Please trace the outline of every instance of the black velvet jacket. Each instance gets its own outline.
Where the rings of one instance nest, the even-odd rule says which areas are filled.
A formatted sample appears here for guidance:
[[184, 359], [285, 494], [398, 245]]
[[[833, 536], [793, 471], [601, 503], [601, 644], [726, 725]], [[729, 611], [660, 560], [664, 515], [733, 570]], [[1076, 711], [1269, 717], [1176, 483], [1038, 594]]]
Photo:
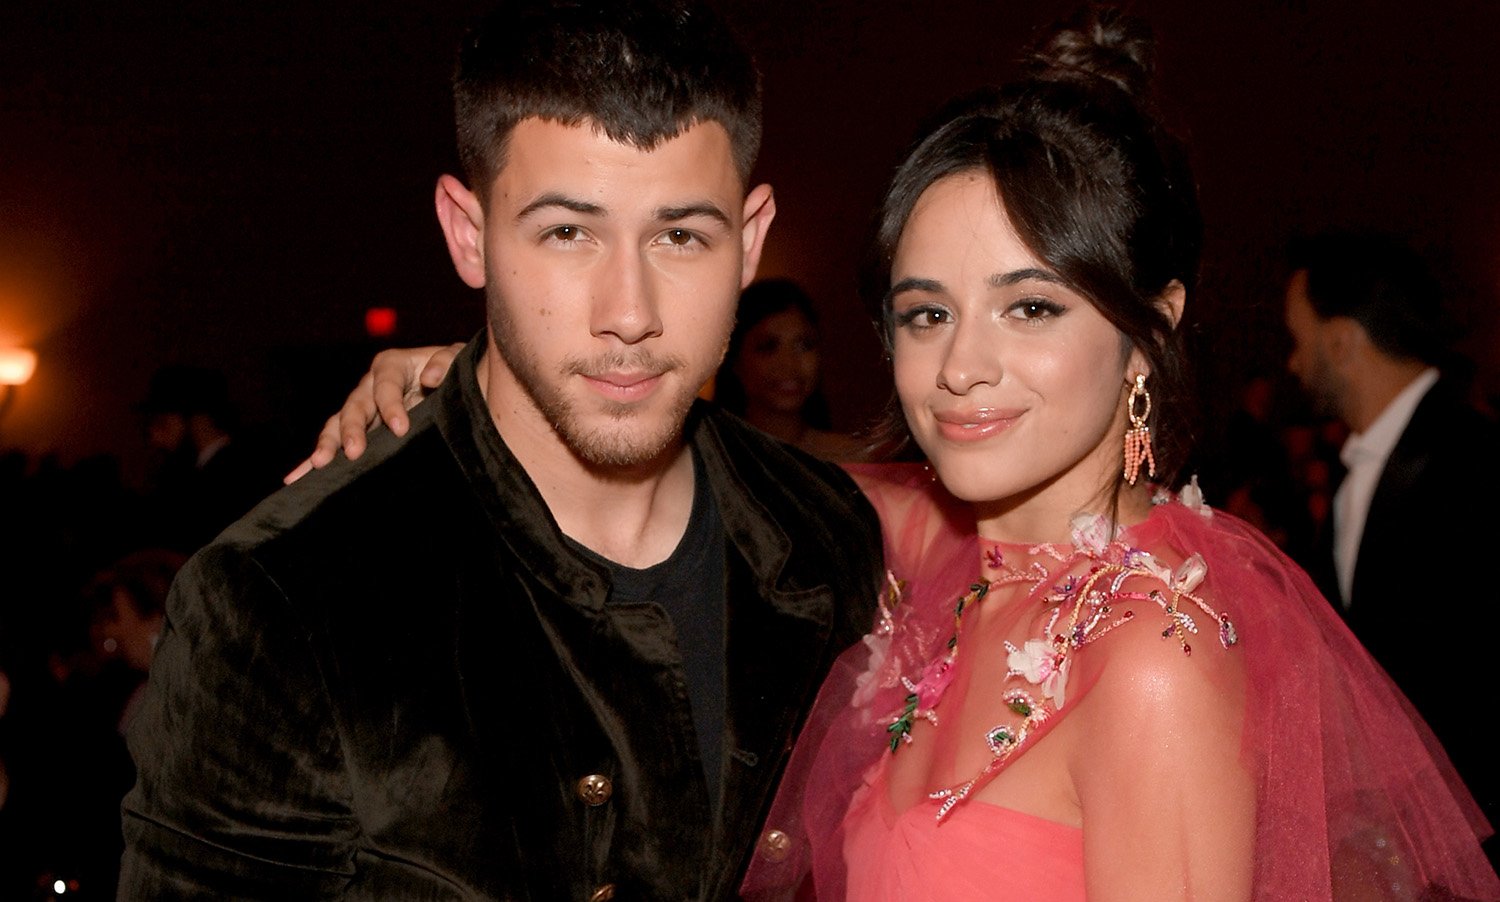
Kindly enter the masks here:
[[174, 586], [145, 701], [129, 732], [139, 780], [125, 801], [121, 899], [207, 898], [552, 899], [686, 899], [731, 897], [749, 860], [794, 736], [832, 659], [869, 627], [881, 568], [878, 526], [871, 508], [843, 471], [790, 451], [739, 421], [700, 405], [687, 424], [721, 509], [727, 544], [727, 717], [722, 817], [715, 823], [699, 761], [681, 663], [669, 623], [656, 605], [606, 605], [609, 575], [569, 550], [542, 500], [495, 430], [475, 379], [476, 341], [430, 400], [416, 409], [405, 440], [379, 432], [361, 460], [336, 464], [278, 492], [192, 559]]

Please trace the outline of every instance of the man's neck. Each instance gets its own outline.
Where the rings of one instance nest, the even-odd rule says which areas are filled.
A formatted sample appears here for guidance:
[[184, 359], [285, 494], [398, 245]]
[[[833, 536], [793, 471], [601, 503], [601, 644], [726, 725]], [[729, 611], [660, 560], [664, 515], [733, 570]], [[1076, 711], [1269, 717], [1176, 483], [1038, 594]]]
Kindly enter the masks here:
[[480, 362], [476, 376], [496, 426], [508, 449], [531, 479], [563, 534], [614, 563], [640, 569], [665, 561], [677, 547], [687, 527], [693, 504], [694, 478], [692, 453], [681, 439], [649, 461], [630, 467], [600, 467], [579, 459], [525, 394], [516, 390], [495, 391], [494, 367], [487, 357]]
[[1367, 363], [1357, 378], [1352, 381], [1353, 395], [1347, 423], [1352, 432], [1361, 433], [1366, 432], [1398, 395], [1427, 368], [1427, 364], [1417, 361], [1401, 361], [1380, 356]]

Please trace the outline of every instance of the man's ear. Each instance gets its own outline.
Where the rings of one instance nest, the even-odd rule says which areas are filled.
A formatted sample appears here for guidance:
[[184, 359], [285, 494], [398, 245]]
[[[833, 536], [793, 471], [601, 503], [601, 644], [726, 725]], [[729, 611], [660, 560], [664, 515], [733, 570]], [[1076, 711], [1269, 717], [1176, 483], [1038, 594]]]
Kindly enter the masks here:
[[746, 197], [743, 214], [742, 239], [743, 248], [741, 289], [746, 288], [755, 278], [764, 244], [765, 238], [776, 212], [773, 190], [769, 184], [761, 184], [750, 191]]
[[1186, 299], [1186, 289], [1181, 281], [1173, 279], [1156, 300], [1156, 304], [1166, 316], [1174, 329], [1180, 324], [1184, 312]]
[[1334, 316], [1322, 322], [1321, 329], [1323, 333], [1325, 352], [1329, 359], [1337, 363], [1342, 363], [1349, 360], [1369, 343], [1368, 335], [1363, 326], [1354, 317]]
[[453, 176], [445, 174], [439, 178], [435, 193], [436, 212], [453, 262], [460, 278], [472, 288], [483, 288], [486, 282], [484, 255], [484, 211], [479, 199], [463, 183]]

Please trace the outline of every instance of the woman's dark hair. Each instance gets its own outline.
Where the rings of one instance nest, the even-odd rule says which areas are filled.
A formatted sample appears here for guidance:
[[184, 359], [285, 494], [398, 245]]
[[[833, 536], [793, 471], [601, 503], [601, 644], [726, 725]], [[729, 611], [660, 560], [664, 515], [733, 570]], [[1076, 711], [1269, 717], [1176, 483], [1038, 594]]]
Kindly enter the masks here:
[[1152, 39], [1144, 23], [1108, 8], [1089, 8], [1075, 22], [1057, 31], [1029, 59], [1021, 80], [963, 98], [949, 108], [945, 119], [923, 138], [900, 167], [884, 199], [865, 272], [864, 294], [876, 309], [884, 338], [890, 342], [889, 295], [891, 267], [897, 244], [920, 195], [944, 177], [978, 171], [990, 174], [1013, 226], [1027, 247], [1097, 308], [1150, 363], [1150, 423], [1159, 482], [1172, 485], [1191, 448], [1191, 383], [1181, 332], [1158, 301], [1174, 281], [1182, 284], [1191, 299], [1196, 287], [1202, 228], [1195, 187], [1183, 149], [1158, 121], [1147, 96], [1152, 66]]
[[[799, 284], [789, 278], [766, 278], [754, 282], [745, 288], [738, 301], [735, 324], [729, 341], [725, 358], [715, 378], [714, 398], [726, 409], [740, 415], [745, 413], [748, 402], [743, 385], [734, 369], [744, 346], [745, 337], [756, 325], [772, 316], [790, 310], [801, 312], [816, 330], [818, 319], [813, 300]], [[826, 430], [831, 428], [831, 418], [828, 404], [820, 388], [815, 388], [802, 409], [803, 420], [813, 428]]]

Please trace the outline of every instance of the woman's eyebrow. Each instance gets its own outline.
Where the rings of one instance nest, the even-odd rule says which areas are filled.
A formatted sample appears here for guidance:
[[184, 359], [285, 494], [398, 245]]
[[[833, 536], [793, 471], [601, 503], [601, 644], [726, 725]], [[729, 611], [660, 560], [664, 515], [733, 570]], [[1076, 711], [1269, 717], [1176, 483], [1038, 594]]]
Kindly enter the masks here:
[[1003, 273], [997, 273], [989, 277], [988, 282], [993, 287], [1007, 287], [1025, 281], [1033, 280], [1059, 284], [1063, 284], [1064, 280], [1055, 273], [1045, 270], [1034, 268], [1026, 268]]
[[925, 278], [912, 277], [901, 280], [892, 285], [887, 295], [889, 297], [907, 291], [915, 290], [931, 293], [937, 293], [943, 291], [943, 284], [939, 281]]

